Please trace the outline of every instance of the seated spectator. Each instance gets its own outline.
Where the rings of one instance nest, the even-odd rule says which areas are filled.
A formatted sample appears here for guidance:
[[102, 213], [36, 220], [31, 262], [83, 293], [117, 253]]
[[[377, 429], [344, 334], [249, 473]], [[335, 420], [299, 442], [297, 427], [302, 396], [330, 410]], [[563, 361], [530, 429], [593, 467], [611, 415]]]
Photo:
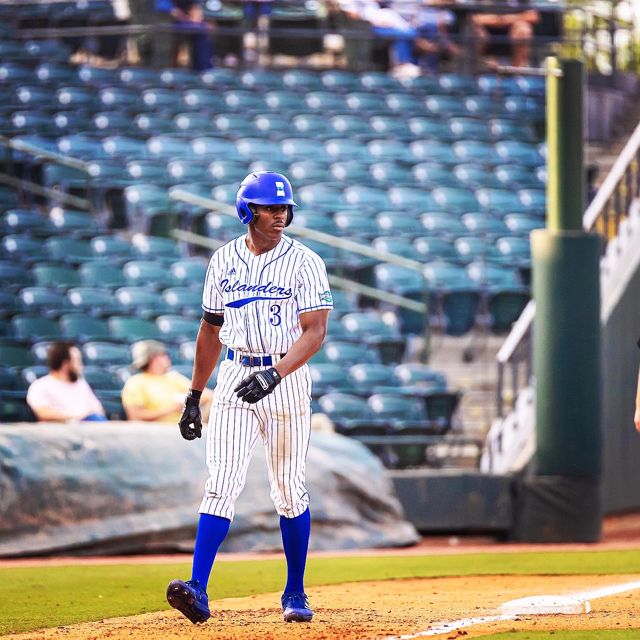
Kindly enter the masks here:
[[[132, 345], [132, 369], [139, 372], [127, 379], [121, 394], [123, 407], [129, 420], [165, 422], [177, 425], [182, 412], [185, 396], [190, 387], [190, 380], [178, 372], [171, 370], [171, 360], [163, 344], [154, 340], [141, 340]], [[205, 420], [213, 394], [211, 390], [205, 389], [202, 394], [201, 406], [203, 410], [203, 420]]]
[[416, 29], [401, 15], [392, 7], [390, 0], [339, 0], [340, 9], [350, 18], [368, 22], [372, 25], [374, 34], [391, 41], [389, 64], [391, 72], [400, 75], [408, 75], [417, 70], [413, 53], [414, 40], [416, 36]]
[[213, 52], [210, 38], [212, 30], [212, 26], [204, 20], [204, 13], [201, 4], [196, 0], [172, 0], [171, 15], [179, 29], [179, 34], [185, 35], [190, 43], [191, 68], [196, 71], [203, 71], [212, 67], [212, 60]]
[[[540, 21], [540, 15], [537, 10], [531, 9], [518, 13], [495, 14], [485, 13], [472, 14], [471, 19], [471, 24], [474, 36], [477, 40], [477, 54], [482, 57], [486, 54], [492, 38], [502, 38], [507, 37], [510, 44], [512, 66], [517, 67], [529, 66], [530, 62], [531, 41], [533, 36], [534, 25]], [[495, 59], [490, 59], [486, 62], [495, 67]]]
[[58, 422], [85, 421], [106, 421], [104, 408], [83, 376], [83, 365], [81, 351], [71, 342], [59, 341], [50, 343], [47, 354], [47, 363], [50, 373], [34, 381], [29, 387], [26, 400], [39, 421]]
[[440, 61], [456, 57], [460, 54], [460, 49], [449, 37], [449, 27], [455, 23], [455, 16], [453, 12], [430, 5], [429, 1], [425, 0], [422, 6], [418, 8], [416, 14], [412, 19], [412, 23], [416, 27], [417, 35], [415, 41], [415, 47], [418, 65], [427, 72], [438, 73]]

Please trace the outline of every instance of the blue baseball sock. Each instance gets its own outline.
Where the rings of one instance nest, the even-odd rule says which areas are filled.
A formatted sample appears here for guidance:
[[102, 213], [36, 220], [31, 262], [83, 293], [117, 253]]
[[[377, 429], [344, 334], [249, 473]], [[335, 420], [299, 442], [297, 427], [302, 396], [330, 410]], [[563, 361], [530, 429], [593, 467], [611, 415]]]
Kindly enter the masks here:
[[279, 517], [284, 550], [287, 562], [287, 581], [284, 592], [304, 592], [303, 582], [310, 534], [310, 513], [308, 508], [304, 513], [294, 518]]
[[197, 580], [206, 591], [209, 578], [217, 552], [220, 546], [227, 534], [230, 526], [230, 520], [225, 518], [204, 513], [200, 514], [193, 558], [192, 576], [192, 580]]

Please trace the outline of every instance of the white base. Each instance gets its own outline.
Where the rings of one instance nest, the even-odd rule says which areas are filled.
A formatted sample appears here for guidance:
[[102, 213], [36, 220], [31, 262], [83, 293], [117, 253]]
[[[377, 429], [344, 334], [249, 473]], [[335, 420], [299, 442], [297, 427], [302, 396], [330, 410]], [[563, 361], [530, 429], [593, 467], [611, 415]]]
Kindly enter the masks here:
[[582, 600], [572, 597], [553, 595], [544, 595], [542, 596], [534, 596], [517, 599], [505, 603], [500, 606], [500, 613], [504, 614], [519, 615], [537, 615], [560, 614], [583, 614], [591, 612], [591, 607], [588, 600]]

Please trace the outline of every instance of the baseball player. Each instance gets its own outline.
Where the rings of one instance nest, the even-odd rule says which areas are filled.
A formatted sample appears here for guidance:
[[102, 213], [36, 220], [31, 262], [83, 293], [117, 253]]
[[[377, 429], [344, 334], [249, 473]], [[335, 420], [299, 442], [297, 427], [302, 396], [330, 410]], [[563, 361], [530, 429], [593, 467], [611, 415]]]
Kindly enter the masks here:
[[284, 235], [285, 227], [291, 223], [295, 204], [290, 183], [285, 176], [268, 170], [249, 174], [240, 185], [236, 201], [237, 213], [249, 231], [215, 251], [208, 266], [203, 293], [203, 316], [197, 337], [193, 376], [179, 425], [182, 436], [189, 441], [201, 437], [200, 397], [224, 346], [227, 352], [219, 368], [207, 433], [207, 463], [210, 475], [202, 498], [191, 580], [172, 580], [167, 589], [167, 601], [194, 623], [205, 622], [210, 616], [206, 589], [217, 550], [227, 534], [234, 515], [234, 504], [244, 485], [249, 461], [259, 436], [265, 445], [272, 499], [278, 514], [287, 564], [287, 580], [281, 600], [285, 622], [308, 622], [313, 616], [303, 584], [310, 529], [309, 497], [305, 485], [305, 460], [309, 443], [311, 384], [307, 362], [321, 346], [326, 332], [328, 316], [333, 304], [323, 259], [300, 243]]

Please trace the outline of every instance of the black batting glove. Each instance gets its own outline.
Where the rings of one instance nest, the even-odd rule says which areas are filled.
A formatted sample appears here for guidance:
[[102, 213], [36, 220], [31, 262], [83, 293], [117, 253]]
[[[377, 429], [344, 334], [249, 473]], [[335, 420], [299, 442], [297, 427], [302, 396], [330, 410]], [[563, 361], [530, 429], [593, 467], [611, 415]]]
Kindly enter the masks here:
[[202, 422], [201, 413], [199, 405], [201, 395], [201, 391], [191, 389], [186, 396], [181, 417], [179, 421], [179, 428], [183, 438], [190, 441], [196, 438], [201, 438], [202, 426]]
[[272, 392], [281, 381], [281, 377], [277, 370], [273, 367], [268, 369], [252, 373], [244, 379], [235, 387], [234, 391], [240, 399], [252, 404], [257, 402]]

